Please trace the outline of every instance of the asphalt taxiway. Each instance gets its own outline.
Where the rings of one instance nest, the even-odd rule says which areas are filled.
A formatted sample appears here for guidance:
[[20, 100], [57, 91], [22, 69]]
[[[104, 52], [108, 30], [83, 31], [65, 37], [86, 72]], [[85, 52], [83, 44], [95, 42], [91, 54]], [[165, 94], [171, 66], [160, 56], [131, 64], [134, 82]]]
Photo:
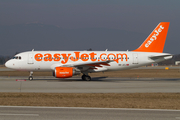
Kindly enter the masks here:
[[144, 109], [134, 109], [104, 108], [81, 108], [75, 107], [77, 108], [69, 107], [29, 107], [23, 106], [25, 107], [18, 106], [20, 107], [14, 106], [0, 106], [0, 120], [6, 120], [4, 119], [13, 120], [60, 120], [93, 120], [127, 120], [155, 120], [179, 120], [180, 118], [180, 111], [178, 110], [156, 110], [148, 109], [150, 110]]
[[[180, 93], [180, 78], [172, 78], [174, 79], [168, 78], [115, 78], [97, 77], [93, 77], [91, 81], [82, 81], [81, 78], [76, 77], [65, 79], [57, 79], [53, 77], [40, 77], [34, 76], [34, 80], [32, 81], [27, 80], [27, 76], [23, 77], [17, 76], [18, 77], [8, 76], [10, 77], [4, 76], [0, 76], [0, 92], [18, 92], [41, 93]], [[31, 120], [50, 120], [48, 119], [55, 120], [59, 119], [68, 120], [91, 120], [89, 119], [97, 120], [101, 119], [106, 120], [123, 119], [133, 120], [135, 119], [142, 120], [146, 119], [147, 120], [180, 120], [180, 110], [154, 110], [138, 109], [100, 108], [75, 108], [69, 107], [71, 108], [61, 107], [32, 107], [0, 106], [0, 120], [9, 119], [18, 120], [22, 119]]]
[[75, 78], [63, 79], [57, 79], [53, 77], [35, 77], [35, 80], [31, 81], [27, 80], [26, 81], [27, 77], [0, 77], [0, 92], [24, 92], [45, 93], [180, 93], [180, 80], [179, 78], [175, 79], [155, 78], [157, 79], [151, 78], [110, 78], [102, 77], [92, 78], [92, 81], [83, 81], [79, 78], [73, 77]]

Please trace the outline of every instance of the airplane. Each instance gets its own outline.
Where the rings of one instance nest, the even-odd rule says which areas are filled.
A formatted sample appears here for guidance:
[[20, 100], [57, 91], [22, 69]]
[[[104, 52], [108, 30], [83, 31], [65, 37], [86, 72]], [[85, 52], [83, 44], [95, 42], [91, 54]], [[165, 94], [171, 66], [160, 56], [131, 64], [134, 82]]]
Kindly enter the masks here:
[[159, 62], [170, 59], [172, 58], [172, 54], [167, 53], [163, 53], [164, 46], [170, 22], [160, 22], [157, 26], [147, 38], [140, 46], [140, 47], [134, 50], [130, 51], [106, 51], [108, 50], [102, 51], [33, 51], [23, 52], [16, 55], [5, 63], [6, 67], [20, 71], [30, 71], [29, 80], [33, 80], [33, 71], [52, 71], [54, 77], [59, 78], [68, 78], [74, 75], [78, 75], [82, 74], [82, 80], [90, 81], [91, 77], [87, 73], [99, 72], [119, 70], [123, 70], [130, 69]]

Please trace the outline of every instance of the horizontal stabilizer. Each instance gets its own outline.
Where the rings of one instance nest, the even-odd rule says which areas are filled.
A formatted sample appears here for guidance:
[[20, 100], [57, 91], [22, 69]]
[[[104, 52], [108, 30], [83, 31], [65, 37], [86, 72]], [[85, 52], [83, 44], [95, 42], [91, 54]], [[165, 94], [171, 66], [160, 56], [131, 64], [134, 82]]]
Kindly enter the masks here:
[[171, 59], [172, 57], [172, 55], [168, 54], [170, 55], [163, 55], [151, 56], [148, 58], [155, 60], [164, 58], [162, 59]]

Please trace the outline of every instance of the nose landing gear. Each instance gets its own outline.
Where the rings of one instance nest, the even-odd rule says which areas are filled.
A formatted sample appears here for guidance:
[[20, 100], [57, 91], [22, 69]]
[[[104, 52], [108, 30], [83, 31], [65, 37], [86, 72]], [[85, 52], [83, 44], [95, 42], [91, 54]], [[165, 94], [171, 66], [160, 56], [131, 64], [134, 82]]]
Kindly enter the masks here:
[[33, 75], [33, 71], [30, 71], [30, 75], [28, 79], [31, 81], [33, 80], [33, 76], [31, 75]]

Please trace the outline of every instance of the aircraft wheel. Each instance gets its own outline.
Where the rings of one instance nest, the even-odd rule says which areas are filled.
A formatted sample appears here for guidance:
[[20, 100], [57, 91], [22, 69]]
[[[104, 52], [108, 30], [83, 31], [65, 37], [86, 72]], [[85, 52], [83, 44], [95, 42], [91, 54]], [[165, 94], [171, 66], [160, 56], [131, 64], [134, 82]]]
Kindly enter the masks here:
[[33, 77], [31, 76], [29, 76], [29, 80], [32, 81], [33, 79]]
[[91, 79], [91, 77], [87, 75], [82, 75], [82, 80], [90, 81]]
[[86, 81], [91, 81], [91, 77], [90, 76], [86, 76]]
[[89, 76], [85, 76], [85, 80], [87, 81], [91, 81], [91, 77]]
[[82, 75], [82, 80], [85, 80], [86, 75]]

